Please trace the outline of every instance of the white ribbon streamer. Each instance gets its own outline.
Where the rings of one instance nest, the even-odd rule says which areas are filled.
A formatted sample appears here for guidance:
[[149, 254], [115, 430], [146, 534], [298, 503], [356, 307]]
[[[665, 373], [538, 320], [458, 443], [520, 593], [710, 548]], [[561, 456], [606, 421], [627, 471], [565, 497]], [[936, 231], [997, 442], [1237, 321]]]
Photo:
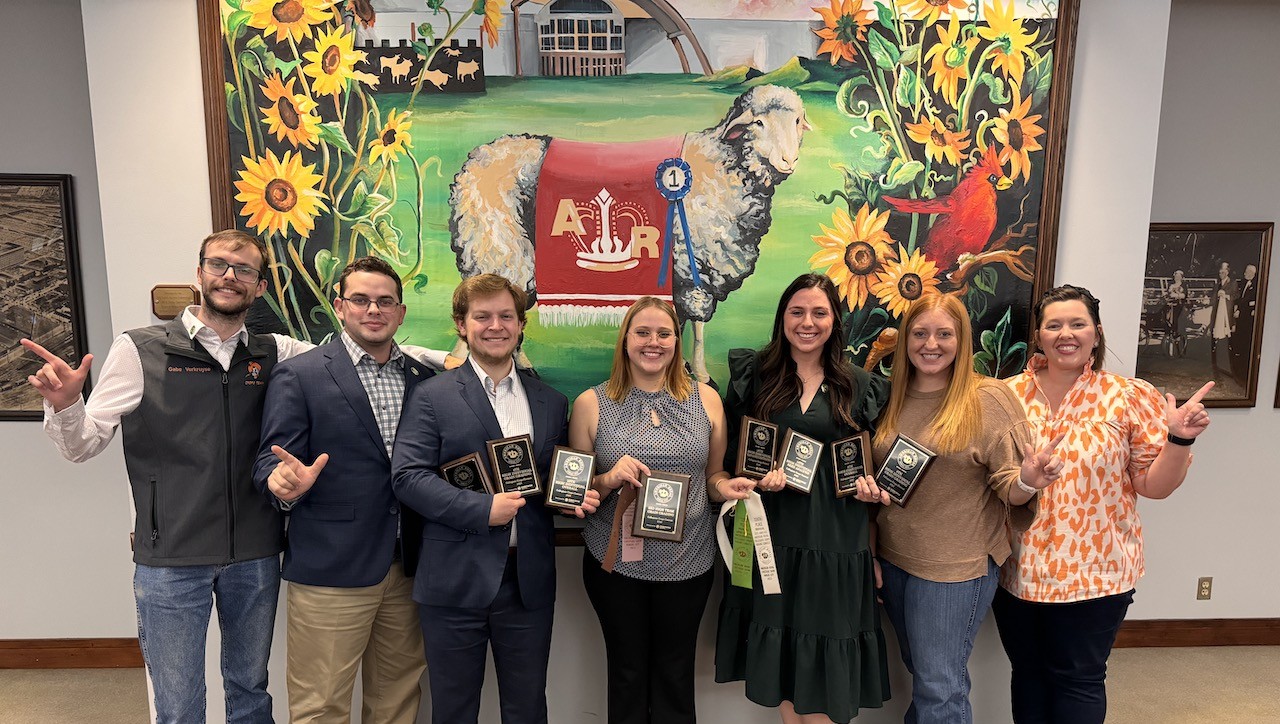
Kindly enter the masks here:
[[[768, 595], [781, 593], [769, 527], [760, 495], [753, 491], [745, 501], [745, 506], [754, 543], [756, 565], [760, 573], [764, 593]], [[721, 506], [716, 527], [718, 544], [725, 564], [732, 572], [732, 544], [727, 533], [724, 518], [735, 508], [738, 501], [729, 499]]]

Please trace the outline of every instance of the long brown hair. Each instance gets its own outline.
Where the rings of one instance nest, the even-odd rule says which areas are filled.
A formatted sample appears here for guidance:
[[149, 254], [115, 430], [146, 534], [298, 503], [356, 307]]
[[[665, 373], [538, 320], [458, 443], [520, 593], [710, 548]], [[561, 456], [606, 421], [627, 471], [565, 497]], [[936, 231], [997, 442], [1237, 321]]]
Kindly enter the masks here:
[[841, 307], [835, 286], [827, 276], [811, 273], [798, 276], [782, 293], [776, 310], [771, 340], [758, 354], [759, 386], [755, 400], [754, 415], [762, 419], [769, 419], [801, 398], [803, 383], [798, 375], [790, 344], [783, 331], [784, 315], [793, 296], [804, 289], [819, 289], [825, 294], [832, 313], [833, 325], [831, 334], [824, 345], [821, 360], [826, 382], [830, 389], [833, 412], [838, 421], [850, 427], [857, 428], [852, 415], [854, 384], [852, 369], [844, 353], [844, 338], [839, 311]]
[[975, 372], [973, 365], [972, 332], [968, 312], [956, 296], [930, 293], [914, 301], [902, 317], [893, 358], [890, 399], [877, 427], [876, 442], [885, 445], [896, 436], [900, 417], [915, 371], [910, 361], [908, 349], [912, 328], [918, 318], [926, 312], [939, 310], [951, 317], [955, 324], [957, 345], [956, 355], [951, 367], [951, 374], [941, 406], [929, 429], [931, 439], [928, 443], [939, 453], [953, 453], [962, 449], [978, 436], [981, 426], [977, 389], [982, 376]]
[[624, 401], [632, 386], [630, 363], [627, 354], [626, 342], [634, 317], [643, 310], [653, 308], [661, 310], [670, 318], [674, 332], [674, 354], [664, 374], [664, 387], [669, 394], [678, 401], [684, 402], [692, 392], [692, 381], [685, 369], [681, 344], [680, 327], [675, 310], [669, 302], [652, 296], [642, 296], [628, 309], [619, 328], [610, 375], [605, 386], [606, 395], [616, 402]]

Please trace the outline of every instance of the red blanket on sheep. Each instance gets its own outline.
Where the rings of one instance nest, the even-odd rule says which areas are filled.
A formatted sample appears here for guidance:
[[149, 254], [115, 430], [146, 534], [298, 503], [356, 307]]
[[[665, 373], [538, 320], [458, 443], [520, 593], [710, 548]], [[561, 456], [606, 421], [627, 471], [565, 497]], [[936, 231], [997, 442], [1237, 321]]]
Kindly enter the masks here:
[[662, 247], [665, 241], [667, 204], [655, 187], [655, 172], [661, 160], [680, 156], [683, 136], [631, 143], [589, 143], [553, 139], [549, 144], [537, 186], [535, 210], [535, 275], [540, 323], [547, 325], [579, 325], [620, 322], [627, 308], [641, 296], [652, 295], [671, 301], [670, 280], [665, 289], [658, 286]]

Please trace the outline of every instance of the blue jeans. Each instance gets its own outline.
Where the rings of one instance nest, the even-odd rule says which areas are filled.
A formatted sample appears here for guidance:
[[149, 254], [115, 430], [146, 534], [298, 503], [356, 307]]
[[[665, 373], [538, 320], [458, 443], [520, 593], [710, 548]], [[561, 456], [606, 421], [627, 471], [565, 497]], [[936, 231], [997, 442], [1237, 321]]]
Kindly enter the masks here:
[[894, 628], [905, 666], [912, 675], [912, 702], [905, 716], [905, 724], [972, 724], [973, 718], [969, 695], [971, 685], [968, 664], [979, 627], [989, 609], [998, 584], [999, 567], [988, 557], [986, 574], [978, 578], [956, 583], [939, 583], [916, 577], [881, 559], [883, 585], [882, 594], [886, 612]]
[[269, 557], [223, 565], [159, 567], [136, 564], [134, 586], [141, 649], [153, 685], [158, 724], [203, 723], [206, 717], [205, 651], [212, 604], [216, 600], [222, 645], [221, 668], [224, 681], [228, 724], [272, 724], [272, 702], [267, 690], [267, 664], [271, 646], [280, 581], [279, 558]]

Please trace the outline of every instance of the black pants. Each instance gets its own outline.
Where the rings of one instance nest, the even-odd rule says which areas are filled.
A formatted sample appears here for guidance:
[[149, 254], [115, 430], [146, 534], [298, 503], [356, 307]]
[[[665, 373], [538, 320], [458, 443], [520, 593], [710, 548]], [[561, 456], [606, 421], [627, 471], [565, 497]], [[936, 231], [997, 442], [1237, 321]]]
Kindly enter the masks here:
[[997, 591], [993, 607], [1000, 638], [1012, 666], [1011, 690], [1013, 719], [1016, 724], [1103, 724], [1106, 713], [1105, 681], [1107, 660], [1126, 612], [1133, 599], [1133, 591], [1101, 598], [1069, 603], [1037, 603], [1020, 600], [1003, 589]]
[[712, 570], [686, 581], [654, 582], [625, 577], [617, 573], [606, 573], [588, 550], [584, 553], [583, 576], [585, 589], [600, 621], [606, 647], [608, 674], [608, 724], [692, 724], [696, 721], [694, 687], [694, 676], [697, 634], [713, 582]]

